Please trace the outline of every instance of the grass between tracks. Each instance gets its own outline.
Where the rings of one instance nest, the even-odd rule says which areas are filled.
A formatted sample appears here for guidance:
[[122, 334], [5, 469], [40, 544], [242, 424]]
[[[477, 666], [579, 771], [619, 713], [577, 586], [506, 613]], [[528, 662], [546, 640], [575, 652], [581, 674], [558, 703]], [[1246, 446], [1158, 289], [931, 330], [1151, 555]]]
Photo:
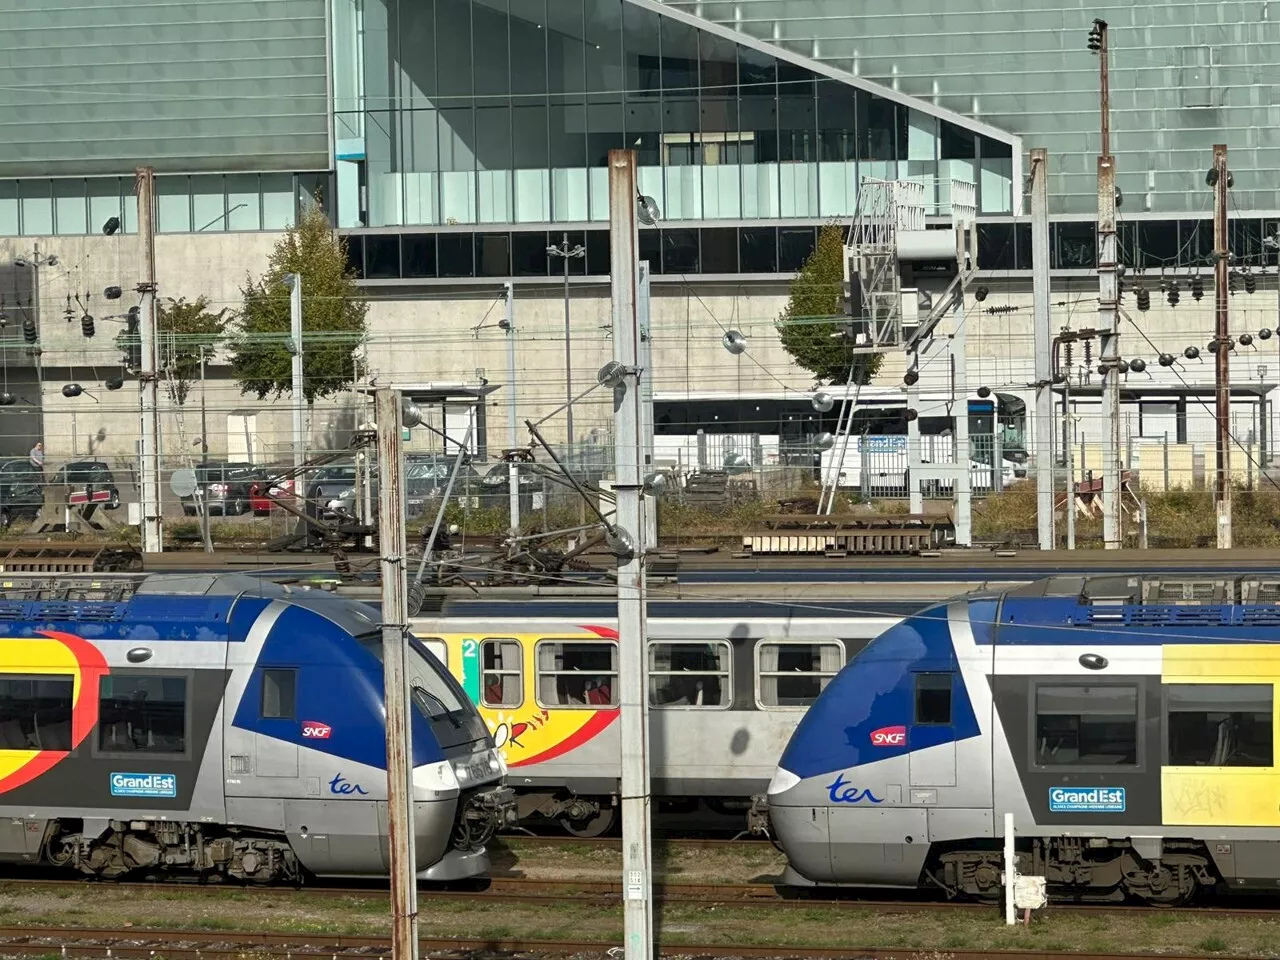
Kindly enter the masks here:
[[[1203, 954], [1280, 957], [1280, 919], [1218, 918], [1192, 911], [1138, 912], [1102, 915], [1047, 911], [1028, 927], [1005, 928], [998, 910], [897, 912], [845, 902], [778, 909], [752, 904], [670, 904], [657, 907], [659, 938], [664, 945], [723, 945], [728, 956], [734, 945], [890, 949], [930, 953], [950, 950], [1027, 949], [1058, 952]], [[388, 932], [388, 902], [384, 892], [334, 898], [304, 891], [242, 889], [116, 889], [104, 884], [44, 889], [14, 881], [0, 883], [0, 925], [67, 926], [148, 929], [193, 929], [209, 933], [266, 932], [306, 935], [379, 935]], [[488, 939], [589, 940], [612, 946], [622, 940], [622, 907], [585, 903], [568, 897], [557, 902], [447, 900], [424, 893], [420, 899], [420, 923], [423, 936]], [[670, 882], [697, 883], [767, 881], [775, 877], [782, 861], [769, 847], [755, 846], [738, 850], [661, 848], [655, 853], [657, 876]], [[495, 851], [495, 871], [549, 880], [618, 879], [621, 852], [582, 845], [567, 849], [516, 840]]]

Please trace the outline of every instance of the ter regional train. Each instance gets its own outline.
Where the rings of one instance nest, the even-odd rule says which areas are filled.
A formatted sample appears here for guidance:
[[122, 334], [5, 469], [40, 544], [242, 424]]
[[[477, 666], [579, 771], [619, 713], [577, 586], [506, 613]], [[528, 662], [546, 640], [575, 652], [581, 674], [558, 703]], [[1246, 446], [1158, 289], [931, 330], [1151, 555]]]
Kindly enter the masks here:
[[914, 614], [872, 641], [834, 678], [804, 717], [787, 746], [767, 793], [771, 825], [789, 860], [788, 883], [937, 887], [953, 895], [994, 896], [1001, 888], [1003, 819], [1013, 813], [1020, 872], [1047, 877], [1052, 892], [1093, 899], [1137, 898], [1162, 905], [1183, 902], [1207, 887], [1275, 889], [1280, 882], [1280, 769], [1277, 765], [1277, 686], [1280, 682], [1280, 581], [1058, 577], [997, 594], [973, 595]]
[[[698, 612], [682, 617], [650, 617], [648, 651], [652, 789], [668, 808], [694, 806], [701, 800], [719, 812], [740, 819], [767, 786], [786, 743], [806, 709], [855, 652], [899, 620], [895, 617], [815, 616], [798, 604], [789, 616], [744, 616], [731, 605], [716, 605], [720, 613], [697, 604]], [[539, 616], [539, 601], [515, 605], [528, 614], [503, 618], [453, 617], [430, 625], [447, 625], [447, 633], [429, 633], [425, 620], [411, 625], [426, 647], [445, 663], [480, 710], [511, 770], [507, 781], [517, 792], [521, 819], [536, 815], [557, 820], [566, 831], [579, 836], [599, 836], [616, 824], [621, 766], [616, 620]]]
[[[370, 607], [321, 594], [299, 593], [243, 576], [170, 576], [57, 580], [13, 579], [0, 583], [0, 860], [49, 864], [109, 878], [140, 872], [232, 877], [262, 883], [316, 876], [385, 876], [388, 869], [384, 722], [380, 632]], [[501, 782], [506, 770], [484, 723], [457, 683], [414, 640], [408, 670], [411, 684], [416, 855], [420, 879], [453, 880], [488, 871], [484, 843], [493, 830], [514, 818], [514, 796]]]

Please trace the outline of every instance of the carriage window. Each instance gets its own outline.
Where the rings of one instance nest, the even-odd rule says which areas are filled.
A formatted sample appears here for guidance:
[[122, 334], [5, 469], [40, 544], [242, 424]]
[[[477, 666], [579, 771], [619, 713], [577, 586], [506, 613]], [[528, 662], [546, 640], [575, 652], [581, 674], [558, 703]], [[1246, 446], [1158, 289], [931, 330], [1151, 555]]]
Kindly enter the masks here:
[[284, 719], [294, 719], [296, 715], [296, 689], [297, 671], [293, 669], [264, 668], [262, 671], [261, 718]]
[[731, 700], [730, 666], [731, 648], [727, 642], [658, 642], [649, 644], [649, 701], [651, 705], [666, 707], [714, 707], [727, 706]]
[[522, 652], [520, 644], [513, 640], [486, 640], [481, 643], [483, 683], [482, 687], [482, 703], [487, 706], [515, 707], [520, 705], [523, 699], [522, 678]]
[[757, 672], [759, 679], [759, 701], [762, 706], [803, 707], [812, 703], [843, 665], [843, 646], [838, 642], [795, 643], [791, 642], [762, 642], [757, 647]]
[[948, 673], [917, 673], [915, 677], [915, 704], [914, 723], [920, 725], [949, 725], [952, 721], [952, 675]]
[[617, 683], [618, 653], [616, 644], [604, 642], [540, 641], [537, 646], [538, 702], [545, 706], [612, 706], [617, 704]]
[[187, 682], [185, 677], [148, 675], [136, 676], [113, 674], [100, 679], [99, 748], [104, 751], [115, 752], [171, 754], [185, 752]]
[[1043, 685], [1036, 689], [1036, 764], [1043, 766], [1120, 766], [1137, 764], [1138, 696], [1137, 686], [1087, 685]]
[[73, 677], [58, 675], [0, 677], [0, 750], [70, 750], [72, 746], [71, 726], [74, 686]]
[[1271, 767], [1273, 763], [1273, 687], [1269, 684], [1187, 684], [1167, 686], [1168, 765], [1177, 766], [1252, 767]]

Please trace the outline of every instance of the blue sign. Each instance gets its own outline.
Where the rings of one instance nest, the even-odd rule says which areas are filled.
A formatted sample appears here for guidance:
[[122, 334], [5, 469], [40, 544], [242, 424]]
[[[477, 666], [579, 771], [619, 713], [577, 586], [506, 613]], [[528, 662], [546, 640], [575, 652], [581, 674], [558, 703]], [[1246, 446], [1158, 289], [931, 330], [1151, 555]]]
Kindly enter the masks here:
[[110, 787], [112, 796], [134, 797], [177, 798], [176, 782], [176, 775], [164, 773], [112, 773], [110, 777]]
[[1123, 813], [1126, 809], [1126, 788], [1104, 787], [1054, 787], [1049, 790], [1049, 810], [1055, 813]]
[[345, 796], [356, 794], [361, 795], [367, 795], [367, 791], [360, 785], [346, 781], [342, 775], [338, 774], [330, 781], [329, 785], [331, 793], [336, 795]]
[[861, 449], [871, 452], [888, 453], [900, 453], [906, 451], [907, 441], [906, 436], [884, 435], [874, 435], [861, 438]]
[[855, 804], [865, 802], [873, 804], [879, 804], [883, 802], [880, 798], [875, 797], [869, 789], [860, 789], [847, 783], [841, 773], [834, 782], [828, 786], [830, 800], [834, 803], [846, 803]]

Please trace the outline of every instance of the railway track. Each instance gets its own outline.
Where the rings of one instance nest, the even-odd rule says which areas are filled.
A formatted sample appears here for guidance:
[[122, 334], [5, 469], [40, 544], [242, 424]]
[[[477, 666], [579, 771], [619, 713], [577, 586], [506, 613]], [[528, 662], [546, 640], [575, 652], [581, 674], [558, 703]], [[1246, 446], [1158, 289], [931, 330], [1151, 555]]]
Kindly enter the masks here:
[[[0, 927], [0, 956], [112, 957], [121, 960], [215, 960], [261, 954], [294, 958], [390, 957], [390, 938], [380, 936], [289, 933], [237, 934], [175, 929], [97, 929], [66, 927]], [[600, 940], [546, 940], [503, 938], [419, 938], [420, 949], [442, 958], [502, 957], [516, 952], [524, 957], [579, 956], [607, 956], [618, 945]], [[832, 960], [873, 956], [880, 960], [919, 960], [919, 949], [866, 949], [848, 947], [672, 943], [657, 946], [659, 956], [723, 958], [784, 958], [803, 957]], [[1151, 960], [1152, 954], [1098, 953], [1020, 950], [945, 950], [948, 960]], [[1161, 954], [1162, 960], [1208, 960], [1203, 955]]]
[[[923, 890], [917, 897], [905, 900], [898, 890], [785, 888], [771, 883], [687, 883], [659, 881], [654, 888], [655, 902], [672, 905], [789, 909], [831, 906], [889, 914], [949, 912], [998, 916], [1003, 906], [983, 902], [942, 900]], [[553, 880], [498, 874], [482, 884], [419, 890], [420, 902], [576, 903], [615, 906], [621, 904], [621, 882], [600, 880]], [[92, 891], [99, 887], [136, 893], [180, 892], [212, 897], [237, 895], [251, 890], [255, 898], [266, 896], [285, 900], [300, 894], [327, 899], [384, 900], [390, 895], [386, 886], [374, 881], [360, 886], [252, 887], [239, 885], [182, 883], [154, 881], [103, 881], [72, 879], [41, 879], [22, 881], [27, 889]], [[1280, 904], [1266, 907], [1190, 906], [1179, 908], [1177, 913], [1213, 920], [1280, 920]], [[1050, 908], [1053, 912], [1105, 916], [1170, 915], [1170, 908], [1131, 904], [1053, 903]]]

